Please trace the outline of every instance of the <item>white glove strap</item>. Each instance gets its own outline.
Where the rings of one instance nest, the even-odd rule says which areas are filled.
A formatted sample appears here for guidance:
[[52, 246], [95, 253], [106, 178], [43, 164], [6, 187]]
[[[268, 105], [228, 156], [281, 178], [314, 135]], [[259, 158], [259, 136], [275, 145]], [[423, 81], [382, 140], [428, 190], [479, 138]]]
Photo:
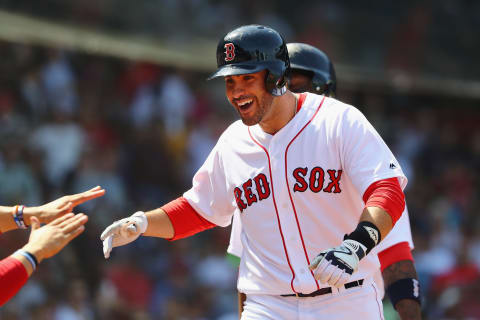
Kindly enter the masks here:
[[132, 216], [132, 217], [136, 217], [135, 221], [138, 221], [138, 226], [140, 230], [138, 231], [143, 234], [146, 230], [148, 226], [148, 220], [144, 212], [142, 211], [136, 211]]

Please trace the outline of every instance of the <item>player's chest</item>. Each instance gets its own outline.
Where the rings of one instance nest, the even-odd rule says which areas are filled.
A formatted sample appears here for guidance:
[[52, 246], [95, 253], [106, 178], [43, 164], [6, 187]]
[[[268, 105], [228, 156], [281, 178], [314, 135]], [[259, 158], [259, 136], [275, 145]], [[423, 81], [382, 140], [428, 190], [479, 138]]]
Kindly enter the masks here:
[[271, 201], [262, 201], [268, 199], [291, 198], [303, 199], [307, 196], [319, 199], [327, 199], [331, 196], [342, 192], [342, 167], [341, 158], [333, 141], [314, 139], [307, 134], [292, 140], [273, 140], [261, 145], [254, 145], [246, 152], [232, 154], [232, 164], [228, 171], [229, 186], [238, 208], [242, 212], [254, 207], [259, 208], [275, 204]]

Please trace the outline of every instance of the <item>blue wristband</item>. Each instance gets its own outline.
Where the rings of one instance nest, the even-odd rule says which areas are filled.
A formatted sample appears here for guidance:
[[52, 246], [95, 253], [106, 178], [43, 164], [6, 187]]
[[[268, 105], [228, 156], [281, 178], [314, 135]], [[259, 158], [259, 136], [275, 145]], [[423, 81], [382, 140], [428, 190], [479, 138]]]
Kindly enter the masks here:
[[38, 261], [34, 255], [29, 252], [22, 249], [20, 249], [15, 252], [25, 257], [30, 263], [32, 265], [33, 271], [35, 271], [37, 266], [38, 266]]
[[17, 205], [16, 207], [15, 205], [15, 209], [13, 213], [13, 217], [15, 222], [20, 229], [27, 229], [27, 227], [24, 221], [23, 212], [25, 207], [22, 205]]
[[418, 280], [413, 278], [404, 278], [406, 279], [401, 279], [391, 284], [387, 289], [387, 293], [391, 301], [395, 309], [397, 304], [401, 300], [405, 299], [409, 299], [417, 301], [421, 306], [420, 293], [420, 289]]

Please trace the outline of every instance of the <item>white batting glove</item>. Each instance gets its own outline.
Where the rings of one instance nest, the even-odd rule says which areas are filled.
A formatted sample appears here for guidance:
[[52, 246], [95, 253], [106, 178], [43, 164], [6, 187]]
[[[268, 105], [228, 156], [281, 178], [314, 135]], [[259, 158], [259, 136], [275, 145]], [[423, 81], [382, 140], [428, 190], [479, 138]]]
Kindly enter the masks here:
[[367, 248], [362, 244], [357, 241], [350, 239], [345, 239], [340, 246], [323, 251], [313, 260], [309, 267], [314, 273], [314, 278], [323, 283], [327, 283], [332, 286], [340, 287], [347, 283], [353, 273], [357, 270], [359, 262], [364, 256]]
[[111, 250], [115, 247], [119, 247], [134, 241], [143, 233], [146, 231], [148, 225], [148, 221], [146, 216], [144, 212], [138, 211], [131, 216], [120, 220], [113, 223], [104, 230], [100, 237], [103, 242], [103, 251], [105, 259], [109, 259]]

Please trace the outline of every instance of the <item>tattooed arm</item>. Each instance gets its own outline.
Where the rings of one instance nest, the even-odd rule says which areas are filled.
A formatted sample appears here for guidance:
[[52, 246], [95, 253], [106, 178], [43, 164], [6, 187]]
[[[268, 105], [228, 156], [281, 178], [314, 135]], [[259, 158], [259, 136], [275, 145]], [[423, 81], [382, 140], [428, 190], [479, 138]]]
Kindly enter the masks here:
[[[417, 279], [417, 274], [414, 265], [413, 261], [409, 260], [403, 260], [392, 264], [383, 270], [382, 274], [384, 282], [386, 289], [390, 285], [399, 280], [409, 278]], [[420, 305], [417, 301], [409, 299], [405, 299], [398, 301], [395, 307], [402, 320], [416, 320], [421, 319], [421, 310]]]

